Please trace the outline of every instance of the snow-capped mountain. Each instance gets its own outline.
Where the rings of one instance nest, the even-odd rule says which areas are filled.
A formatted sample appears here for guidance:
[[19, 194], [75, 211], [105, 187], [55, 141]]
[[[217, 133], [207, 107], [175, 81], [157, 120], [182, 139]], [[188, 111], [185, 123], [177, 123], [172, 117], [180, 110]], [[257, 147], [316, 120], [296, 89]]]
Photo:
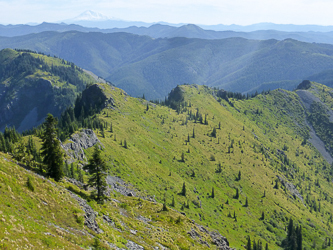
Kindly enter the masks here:
[[91, 10], [87, 10], [78, 16], [72, 19], [72, 20], [77, 21], [104, 21], [112, 19], [114, 19], [97, 12]]

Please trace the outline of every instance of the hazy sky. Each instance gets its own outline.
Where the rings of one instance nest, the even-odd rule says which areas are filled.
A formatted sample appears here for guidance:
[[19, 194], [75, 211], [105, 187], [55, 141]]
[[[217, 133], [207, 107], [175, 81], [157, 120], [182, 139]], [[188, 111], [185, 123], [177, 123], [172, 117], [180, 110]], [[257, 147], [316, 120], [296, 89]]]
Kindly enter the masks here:
[[54, 22], [72, 18], [87, 10], [93, 10], [108, 16], [125, 20], [152, 22], [163, 21], [173, 23], [218, 24], [239, 24], [244, 25], [262, 22], [270, 22], [282, 24], [310, 24], [333, 25], [333, 0], [224, 0], [134, 0], [96, 0], [94, 1], [88, 0], [0, 0], [0, 24], [14, 24], [35, 22], [40, 23], [44, 21], [49, 22]]

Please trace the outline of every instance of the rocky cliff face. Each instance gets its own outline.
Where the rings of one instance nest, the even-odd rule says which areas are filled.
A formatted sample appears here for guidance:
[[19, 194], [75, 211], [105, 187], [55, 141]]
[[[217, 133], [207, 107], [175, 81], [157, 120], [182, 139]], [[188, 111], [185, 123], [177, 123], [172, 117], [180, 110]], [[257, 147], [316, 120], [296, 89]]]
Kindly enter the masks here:
[[111, 107], [116, 106], [112, 97], [107, 97], [104, 91], [103, 92], [104, 86], [96, 84], [93, 84], [85, 89], [82, 93], [82, 97], [78, 99], [75, 106], [76, 111], [77, 113], [83, 107], [86, 113], [87, 112], [92, 108], [95, 109], [97, 112], [108, 106]]
[[16, 87], [5, 86], [4, 84], [0, 84], [0, 129], [3, 130], [5, 126], [15, 126], [17, 130], [21, 132], [30, 128], [38, 126], [44, 119], [49, 112], [57, 116], [60, 114], [61, 110], [55, 103], [55, 97], [54, 93], [55, 89], [52, 85], [51, 81], [40, 78], [35, 80], [28, 79], [24, 79], [22, 83], [23, 86], [18, 88]]
[[45, 116], [49, 113], [57, 117], [68, 107], [74, 103], [76, 96], [84, 90], [87, 84], [95, 81], [93, 77], [89, 75], [75, 65], [60, 59], [39, 54], [29, 51], [17, 51], [9, 49], [0, 50], [0, 131], [4, 130], [5, 126], [13, 126], [20, 132], [30, 129], [37, 126], [44, 121]]
[[96, 144], [98, 143], [103, 146], [100, 141], [97, 137], [95, 133], [90, 129], [82, 129], [80, 132], [72, 135], [70, 140], [66, 143], [61, 145], [64, 150], [69, 158], [67, 161], [69, 164], [77, 160], [84, 162], [88, 161], [87, 160], [83, 149], [86, 149], [92, 147]]

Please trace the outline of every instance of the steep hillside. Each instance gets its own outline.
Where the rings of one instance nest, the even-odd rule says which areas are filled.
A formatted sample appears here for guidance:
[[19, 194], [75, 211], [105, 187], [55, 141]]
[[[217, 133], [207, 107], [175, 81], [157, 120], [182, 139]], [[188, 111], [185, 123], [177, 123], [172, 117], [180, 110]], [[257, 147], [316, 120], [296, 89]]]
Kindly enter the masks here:
[[[173, 38], [153, 39], [147, 36], [141, 36], [125, 33], [102, 34], [97, 32], [83, 33], [75, 31], [61, 33], [55, 32], [46, 32], [19, 37], [5, 38], [0, 38], [1, 48], [26, 48], [57, 56], [75, 63], [79, 66], [107, 79], [133, 96], [142, 96], [144, 93], [147, 99], [163, 99], [177, 84], [194, 83], [223, 88], [230, 91], [247, 92], [252, 92], [277, 88], [281, 87], [292, 90], [304, 79], [312, 76], [311, 80], [316, 81], [323, 78], [322, 73], [333, 68], [333, 60], [332, 55], [333, 45], [300, 42], [289, 39], [281, 41], [275, 40], [249, 40], [242, 38], [232, 38], [216, 40], [211, 40], [183, 38]], [[203, 31], [190, 25], [179, 30], [184, 33], [189, 29], [199, 33]]]
[[44, 119], [47, 113], [51, 113], [57, 116], [67, 107], [73, 104], [77, 94], [83, 91], [88, 83], [92, 83], [96, 81], [81, 69], [77, 67], [73, 64], [57, 58], [54, 58], [28, 51], [17, 51], [9, 49], [5, 49], [0, 52], [0, 131], [4, 130], [5, 126], [15, 126], [18, 131], [23, 131], [39, 125]]
[[[225, 237], [232, 248], [244, 249], [248, 242], [271, 249], [287, 248], [292, 242], [290, 228], [296, 227], [297, 235], [302, 234], [302, 249], [322, 249], [331, 248], [333, 215], [333, 176], [332, 165], [324, 157], [324, 151], [331, 157], [331, 119], [333, 90], [320, 84], [305, 81], [293, 92], [279, 89], [249, 98], [241, 95], [197, 85], [184, 85], [174, 88], [166, 101], [167, 106], [148, 102], [144, 99], [131, 97], [122, 90], [106, 84], [94, 84], [85, 89], [73, 109], [68, 109], [62, 117], [68, 117], [68, 125], [74, 128], [76, 118], [94, 131], [101, 143], [102, 155], [108, 166], [109, 200], [103, 206], [93, 201], [90, 195], [93, 189], [85, 190], [83, 183], [71, 179], [53, 184], [48, 188], [50, 182], [31, 175], [36, 193], [32, 198], [26, 197], [31, 191], [23, 192], [29, 173], [12, 163], [9, 155], [0, 155], [1, 200], [7, 201], [0, 204], [5, 231], [0, 231], [4, 235], [10, 230], [16, 233], [9, 234], [3, 246], [10, 248], [15, 244], [21, 245], [25, 237], [34, 246], [74, 248], [78, 245], [85, 248], [99, 242], [112, 247], [135, 249], [154, 249], [166, 247], [170, 249], [223, 249], [220, 244], [226, 244]], [[23, 236], [15, 229], [21, 228], [23, 222], [13, 229], [8, 222], [27, 216], [24, 228], [36, 228], [36, 221], [42, 228], [34, 235]], [[87, 173], [82, 172], [80, 167], [86, 160], [78, 157], [72, 168], [77, 170], [71, 175], [67, 165], [66, 174], [87, 183]], [[77, 109], [86, 115], [93, 105], [99, 113], [91, 114], [95, 120], [85, 121]], [[55, 201], [51, 208], [46, 207], [42, 220], [37, 218], [36, 209]], [[76, 150], [72, 145], [77, 139], [64, 140], [65, 147]], [[92, 149], [88, 147], [81, 151], [88, 160], [92, 154]], [[95, 214], [97, 218], [87, 219], [87, 206], [81, 204], [88, 204], [97, 214], [88, 209], [90, 215]], [[58, 202], [66, 196], [75, 209], [62, 202]], [[67, 209], [72, 211], [66, 215], [68, 219], [62, 220], [61, 213]], [[77, 232], [84, 232], [86, 236], [76, 239]], [[75, 200], [68, 190], [82, 197]], [[25, 202], [30, 204], [31, 210], [25, 208]], [[66, 240], [59, 241], [58, 233]], [[21, 215], [23, 209], [27, 210], [27, 215]], [[16, 145], [13, 155], [20, 149]], [[164, 212], [162, 203], [167, 206]], [[318, 142], [325, 146], [318, 147]], [[71, 111], [75, 117], [70, 118]]]
[[139, 249], [173, 249], [183, 249], [191, 247], [198, 249], [217, 249], [230, 250], [224, 237], [208, 228], [195, 223], [178, 212], [171, 210], [162, 212], [162, 204], [131, 197], [117, 196], [101, 206], [91, 199], [87, 201], [78, 196], [75, 192], [84, 197], [88, 197], [88, 192], [80, 191], [77, 187], [66, 180], [56, 183], [32, 172], [15, 163], [9, 155], [0, 153], [0, 249], [7, 249], [128, 249], [132, 250]]
[[[268, 243], [269, 249], [277, 249], [286, 245], [287, 231], [290, 217], [301, 229], [305, 249], [320, 249], [328, 246], [331, 238], [333, 200], [332, 171], [331, 166], [309, 140], [311, 133], [308, 121], [310, 116], [296, 92], [277, 90], [248, 99], [222, 91], [213, 90], [204, 86], [194, 85], [179, 86], [170, 93], [168, 102], [173, 108], [150, 103], [143, 99], [132, 98], [121, 90], [107, 85], [99, 85], [105, 95], [110, 101], [98, 116], [105, 124], [95, 130], [104, 146], [103, 154], [110, 169], [110, 175], [119, 177], [132, 185], [139, 191], [149, 195], [175, 209], [184, 212], [188, 218], [217, 230], [228, 239], [232, 247], [243, 250], [250, 237], [264, 246]], [[312, 83], [314, 89], [322, 90], [322, 85]], [[325, 94], [333, 93], [331, 89], [326, 89]], [[89, 156], [92, 150], [87, 150]]]

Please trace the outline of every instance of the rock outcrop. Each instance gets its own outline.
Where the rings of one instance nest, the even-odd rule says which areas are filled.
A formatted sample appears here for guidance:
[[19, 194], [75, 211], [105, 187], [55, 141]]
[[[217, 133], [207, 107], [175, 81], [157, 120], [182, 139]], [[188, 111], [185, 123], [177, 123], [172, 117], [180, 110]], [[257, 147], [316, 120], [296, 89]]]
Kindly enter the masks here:
[[71, 192], [68, 193], [74, 198], [74, 199], [78, 201], [79, 204], [85, 213], [84, 217], [85, 219], [84, 225], [96, 233], [103, 233], [103, 230], [100, 229], [95, 219], [96, 219], [96, 215], [94, 210], [88, 205], [86, 201], [75, 194]]
[[83, 91], [81, 99], [77, 103], [80, 107], [84, 107], [85, 110], [89, 110], [90, 107], [94, 107], [99, 111], [100, 111], [104, 108], [109, 107], [113, 107], [115, 106], [115, 102], [113, 98], [111, 97], [107, 97], [107, 96], [104, 91], [105, 88], [102, 86], [97, 84], [93, 84]]
[[92, 147], [96, 144], [98, 143], [103, 146], [100, 141], [97, 137], [93, 130], [89, 129], [82, 129], [80, 132], [72, 135], [70, 140], [66, 143], [61, 145], [70, 159], [67, 160], [67, 163], [71, 163], [77, 160], [85, 162], [87, 161], [85, 154], [83, 149], [86, 149]]
[[192, 237], [191, 238], [198, 240], [202, 245], [207, 245], [205, 246], [210, 247], [210, 244], [206, 241], [205, 241], [203, 236], [201, 235], [203, 234], [210, 237], [211, 239], [211, 244], [216, 246], [217, 249], [222, 250], [231, 250], [234, 248], [231, 248], [230, 249], [228, 240], [218, 232], [216, 231], [208, 231], [205, 227], [195, 223], [196, 229], [194, 228], [190, 229], [192, 230], [188, 232], [188, 235]]
[[[0, 88], [0, 126], [1, 131], [5, 125], [9, 126], [14, 125], [20, 133], [21, 131], [38, 126], [44, 119], [49, 112], [56, 116], [60, 115], [61, 111], [57, 106], [55, 102], [54, 93], [55, 91], [52, 85], [51, 81], [40, 78], [41, 79], [27, 79], [23, 80], [23, 87], [12, 87], [14, 86], [7, 87], [3, 85]], [[28, 114], [33, 111], [36, 115], [30, 115]]]
[[137, 196], [135, 191], [133, 187], [125, 182], [120, 178], [119, 177], [113, 176], [108, 175], [106, 179], [106, 183], [110, 186], [111, 190], [113, 190], [125, 196], [131, 196], [135, 197]]
[[281, 183], [281, 184], [287, 188], [294, 198], [296, 198], [296, 197], [300, 199], [302, 203], [304, 203], [302, 195], [301, 195], [295, 186], [291, 183], [287, 181], [282, 177], [281, 176], [277, 176], [277, 177]]

